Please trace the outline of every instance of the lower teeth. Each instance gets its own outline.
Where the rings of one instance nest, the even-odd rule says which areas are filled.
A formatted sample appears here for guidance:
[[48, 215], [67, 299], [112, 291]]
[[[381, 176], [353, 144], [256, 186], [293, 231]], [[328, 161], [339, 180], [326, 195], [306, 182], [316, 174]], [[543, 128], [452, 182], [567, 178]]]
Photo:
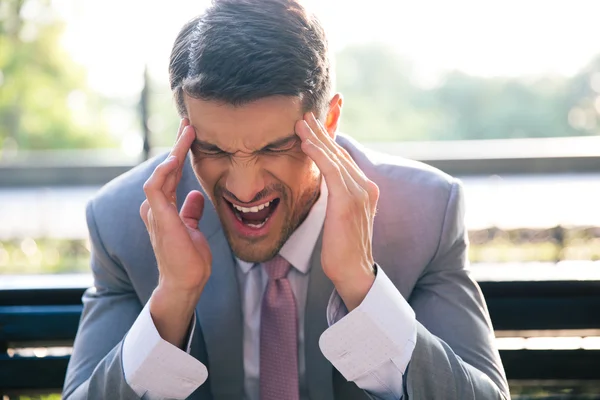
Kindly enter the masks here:
[[266, 218], [265, 221], [259, 224], [255, 224], [247, 223], [246, 225], [250, 227], [258, 229], [265, 225], [269, 218]]

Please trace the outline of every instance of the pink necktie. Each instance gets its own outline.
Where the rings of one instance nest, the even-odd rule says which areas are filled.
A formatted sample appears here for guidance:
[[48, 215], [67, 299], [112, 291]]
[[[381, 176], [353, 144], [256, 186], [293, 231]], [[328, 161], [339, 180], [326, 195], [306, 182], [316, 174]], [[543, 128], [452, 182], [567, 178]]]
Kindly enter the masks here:
[[292, 266], [282, 257], [278, 255], [263, 265], [269, 278], [262, 303], [261, 316], [260, 351], [260, 400], [299, 400], [298, 354], [298, 325], [295, 299], [287, 275]]

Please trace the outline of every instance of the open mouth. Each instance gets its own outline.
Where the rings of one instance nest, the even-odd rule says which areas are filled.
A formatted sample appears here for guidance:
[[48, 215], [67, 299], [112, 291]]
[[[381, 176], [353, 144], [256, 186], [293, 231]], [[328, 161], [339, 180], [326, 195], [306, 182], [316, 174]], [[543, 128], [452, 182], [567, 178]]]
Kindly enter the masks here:
[[252, 207], [245, 207], [226, 201], [237, 220], [246, 226], [253, 229], [259, 229], [263, 227], [278, 207], [280, 201], [279, 197], [272, 200]]

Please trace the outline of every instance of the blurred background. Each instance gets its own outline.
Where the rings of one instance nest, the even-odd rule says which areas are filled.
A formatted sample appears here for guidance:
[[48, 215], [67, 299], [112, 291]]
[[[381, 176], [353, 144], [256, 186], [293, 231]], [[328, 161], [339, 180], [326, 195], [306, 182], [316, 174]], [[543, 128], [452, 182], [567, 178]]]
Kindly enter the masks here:
[[[462, 179], [465, 185], [472, 271], [479, 281], [600, 280], [600, 51], [599, 30], [600, 2], [593, 0], [426, 0], [416, 1], [394, 0], [310, 0], [305, 3], [316, 11], [327, 29], [336, 58], [336, 87], [345, 97], [341, 130], [372, 148], [430, 163]], [[171, 45], [180, 27], [210, 3], [204, 0], [171, 0], [165, 3], [134, 0], [0, 0], [0, 290], [27, 284], [52, 287], [66, 281], [89, 284], [89, 247], [84, 215], [85, 203], [105, 182], [172, 145], [179, 121], [168, 85], [167, 68]], [[537, 348], [600, 349], [600, 332], [594, 331], [553, 342], [539, 337], [499, 337], [500, 348]], [[588, 398], [600, 392], [600, 386], [571, 384], [553, 387], [512, 384], [514, 398], [534, 398], [556, 392], [556, 398]]]

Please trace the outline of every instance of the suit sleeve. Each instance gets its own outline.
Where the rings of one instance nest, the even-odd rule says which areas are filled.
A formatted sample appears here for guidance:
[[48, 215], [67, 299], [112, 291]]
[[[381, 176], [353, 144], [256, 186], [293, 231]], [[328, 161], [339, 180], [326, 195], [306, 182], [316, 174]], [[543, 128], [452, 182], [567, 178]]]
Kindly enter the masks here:
[[444, 399], [467, 400], [510, 399], [509, 391], [503, 368], [495, 342], [493, 330], [484, 298], [478, 285], [469, 274], [467, 253], [468, 242], [464, 221], [464, 201], [462, 187], [459, 182], [453, 182], [450, 194], [437, 252], [419, 280], [409, 300], [417, 319], [417, 341], [405, 377], [405, 396], [409, 399]]
[[352, 381], [371, 398], [379, 400], [417, 399], [472, 400], [505, 399], [509, 397], [507, 385], [500, 359], [494, 343], [494, 336], [485, 303], [477, 284], [470, 277], [467, 270], [467, 240], [463, 221], [464, 213], [462, 189], [459, 183], [453, 183], [450, 191], [438, 248], [436, 254], [417, 283], [408, 303], [380, 268], [373, 286], [360, 306], [348, 313], [335, 291], [328, 307], [330, 327], [322, 336], [320, 343], [323, 354], [348, 381]]
[[377, 265], [377, 273], [374, 283], [362, 303], [355, 309], [349, 313], [338, 293], [334, 291], [331, 296], [327, 311], [328, 322], [330, 326], [322, 335], [319, 344], [324, 355], [346, 380], [353, 382], [374, 400], [398, 400], [403, 398], [403, 377], [415, 346], [416, 338], [416, 321], [414, 312], [381, 268]]
[[125, 272], [106, 252], [99, 236], [93, 212], [93, 202], [89, 202], [86, 212], [91, 244], [91, 267], [95, 285], [85, 292], [83, 298], [83, 311], [68, 367], [63, 390], [63, 398], [67, 400], [86, 399], [120, 398], [128, 400], [136, 400], [140, 398], [125, 381], [122, 365], [122, 340], [143, 308], [131, 286]]
[[[125, 271], [107, 252], [99, 235], [91, 201], [87, 208], [87, 220], [91, 243], [91, 267], [95, 285], [85, 292], [83, 298], [83, 311], [66, 375], [62, 396], [66, 400], [93, 399], [112, 399], [137, 400], [141, 398], [185, 398], [199, 386], [206, 378], [206, 369], [203, 364], [188, 354], [167, 343], [158, 336], [146, 307], [142, 307]], [[144, 387], [145, 377], [149, 373], [148, 368], [153, 369], [153, 375], [164, 377], [172, 376], [179, 381], [177, 385], [161, 385], [162, 389], [169, 386], [177, 387], [177, 392], [160, 390], [153, 392]], [[175, 374], [181, 368], [173, 368], [169, 360], [182, 360], [192, 365], [180, 374]], [[163, 357], [178, 352], [174, 357]], [[188, 374], [192, 374], [191, 379], [184, 379]], [[203, 377], [202, 382], [197, 382], [197, 377]]]

